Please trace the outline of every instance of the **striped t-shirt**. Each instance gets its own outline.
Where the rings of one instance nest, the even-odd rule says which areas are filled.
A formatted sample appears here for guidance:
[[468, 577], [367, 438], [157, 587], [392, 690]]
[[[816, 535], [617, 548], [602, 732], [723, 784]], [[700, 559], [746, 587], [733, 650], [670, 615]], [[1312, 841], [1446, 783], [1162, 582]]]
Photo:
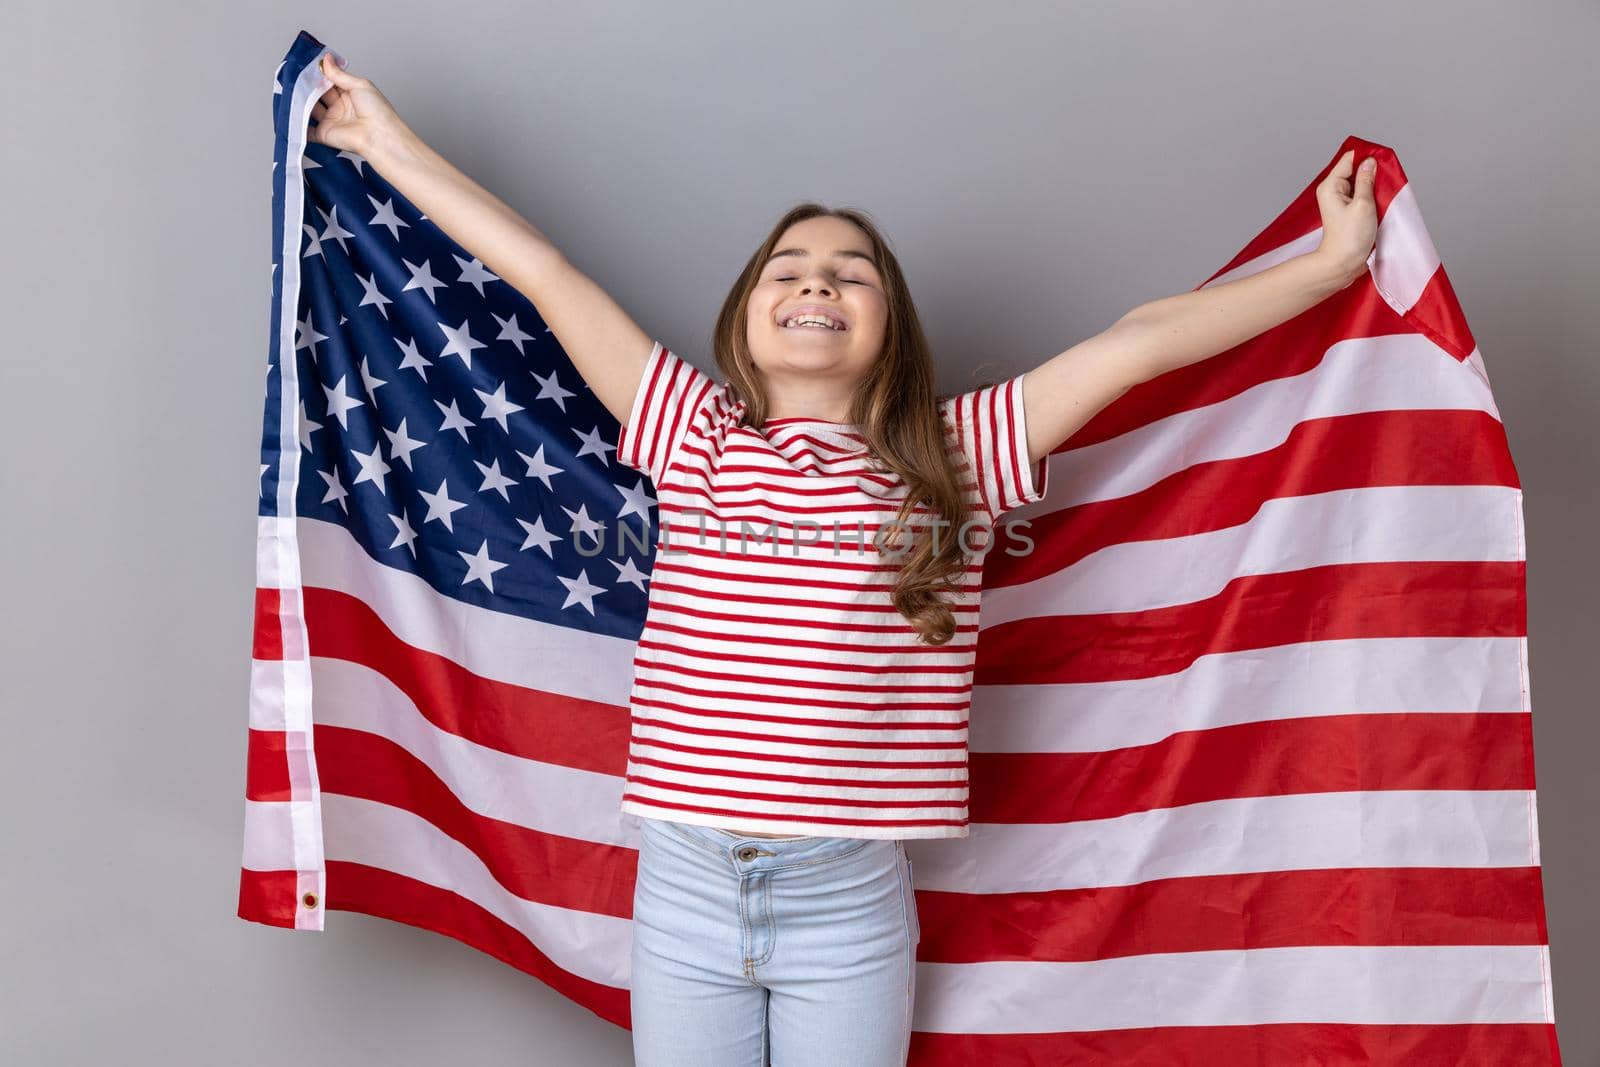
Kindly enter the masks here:
[[656, 341], [617, 446], [618, 458], [655, 482], [660, 526], [644, 624], [634, 659], [630, 745], [621, 809], [639, 816], [770, 833], [877, 838], [965, 837], [968, 833], [968, 717], [977, 637], [981, 567], [990, 549], [1023, 552], [1031, 543], [1023, 530], [1009, 531], [998, 515], [1044, 496], [1047, 462], [1035, 473], [1028, 461], [1020, 376], [939, 401], [947, 436], [976, 524], [963, 539], [971, 555], [960, 597], [947, 596], [958, 628], [947, 645], [928, 646], [890, 601], [897, 565], [893, 543], [881, 553], [873, 540], [880, 524], [893, 521], [907, 489], [899, 477], [875, 469], [853, 425], [803, 417], [769, 419], [760, 430], [740, 424], [745, 405], [705, 374]]

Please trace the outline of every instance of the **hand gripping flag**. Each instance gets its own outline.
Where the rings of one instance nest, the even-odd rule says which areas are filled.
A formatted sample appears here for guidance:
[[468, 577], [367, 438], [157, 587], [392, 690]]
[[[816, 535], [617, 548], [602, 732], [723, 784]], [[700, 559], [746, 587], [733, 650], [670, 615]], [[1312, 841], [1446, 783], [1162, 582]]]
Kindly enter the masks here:
[[[1051, 456], [1050, 494], [1024, 509], [1035, 550], [988, 560], [971, 731], [971, 837], [909, 842], [921, 925], [913, 1064], [1208, 1063], [1558, 1064], [1539, 859], [1526, 647], [1525, 559], [1519, 482], [1479, 354], [1393, 150], [1351, 137], [1338, 148], [1377, 153], [1380, 229], [1368, 277], [1240, 347], [1140, 384], [1104, 410]], [[321, 929], [328, 909], [364, 912], [446, 934], [502, 959], [621, 1026], [629, 1026], [628, 967], [638, 824], [619, 812], [633, 643], [642, 625], [656, 529], [651, 486], [616, 460], [617, 423], [587, 389], [533, 305], [441, 233], [359, 156], [306, 142], [310, 106], [326, 88], [318, 40], [302, 32], [276, 75], [271, 332], [262, 445], [241, 917], [290, 928]], [[1294, 202], [1204, 285], [1246, 276], [1318, 245], [1314, 184]], [[638, 525], [638, 544], [592, 534], [618, 522]]]

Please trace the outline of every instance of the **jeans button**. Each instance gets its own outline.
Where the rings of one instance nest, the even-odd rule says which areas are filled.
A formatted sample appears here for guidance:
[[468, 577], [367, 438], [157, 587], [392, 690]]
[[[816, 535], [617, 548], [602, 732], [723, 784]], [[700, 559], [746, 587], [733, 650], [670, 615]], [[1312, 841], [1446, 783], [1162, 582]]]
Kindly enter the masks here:
[[737, 851], [738, 858], [747, 862], [756, 858], [758, 850], [752, 846], [747, 846]]

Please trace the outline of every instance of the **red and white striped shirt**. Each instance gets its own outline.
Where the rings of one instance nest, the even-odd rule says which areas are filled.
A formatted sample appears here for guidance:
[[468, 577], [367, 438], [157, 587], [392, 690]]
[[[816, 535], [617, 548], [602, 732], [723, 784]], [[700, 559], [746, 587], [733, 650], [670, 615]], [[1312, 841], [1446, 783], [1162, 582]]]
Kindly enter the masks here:
[[963, 539], [970, 556], [963, 591], [949, 600], [958, 629], [945, 646], [926, 645], [890, 600], [898, 564], [893, 547], [881, 552], [874, 540], [880, 525], [893, 521], [907, 490], [903, 479], [875, 468], [854, 426], [805, 417], [769, 419], [760, 430], [741, 424], [744, 402], [656, 341], [617, 447], [620, 461], [650, 476], [656, 487], [660, 528], [644, 626], [634, 659], [630, 746], [621, 808], [635, 815], [763, 832], [875, 838], [965, 837], [968, 833], [968, 718], [977, 637], [981, 567], [991, 547], [1019, 553], [1032, 547], [1023, 523], [996, 523], [1001, 513], [1044, 496], [1048, 463], [1029, 465], [1020, 376], [939, 401], [974, 523]]

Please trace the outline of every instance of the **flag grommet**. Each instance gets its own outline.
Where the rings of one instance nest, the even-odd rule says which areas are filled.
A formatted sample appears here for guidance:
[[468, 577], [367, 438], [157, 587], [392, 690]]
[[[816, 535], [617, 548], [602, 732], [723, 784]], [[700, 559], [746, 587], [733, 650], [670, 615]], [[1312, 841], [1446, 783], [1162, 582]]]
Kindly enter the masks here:
[[308, 892], [303, 895], [302, 901], [307, 908], [315, 908], [317, 905], [317, 895], [313, 892]]

